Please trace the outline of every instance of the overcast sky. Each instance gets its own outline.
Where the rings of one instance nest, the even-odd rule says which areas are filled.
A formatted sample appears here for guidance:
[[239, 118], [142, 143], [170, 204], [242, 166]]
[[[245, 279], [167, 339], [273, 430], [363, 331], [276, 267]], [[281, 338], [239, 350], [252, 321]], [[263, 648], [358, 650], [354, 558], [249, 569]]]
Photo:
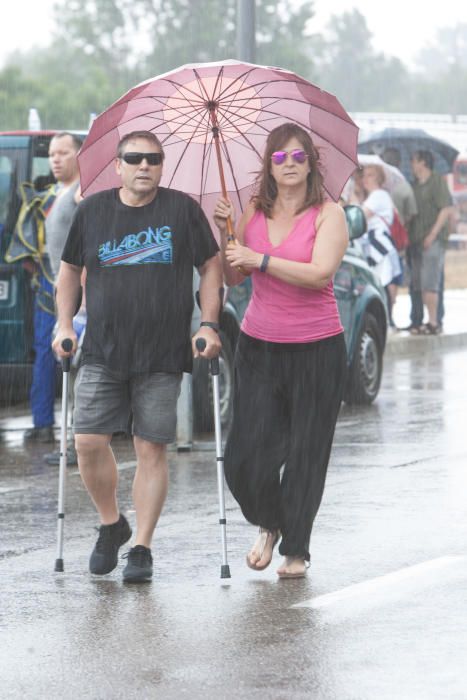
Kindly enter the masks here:
[[[314, 0], [315, 17], [312, 22], [312, 31], [322, 31], [331, 14], [339, 15], [354, 8], [358, 9], [365, 17], [369, 28], [373, 35], [374, 47], [390, 55], [396, 55], [411, 67], [415, 54], [422, 48], [433, 41], [439, 27], [454, 26], [458, 23], [467, 23], [467, 2], [463, 0], [442, 0], [442, 2], [418, 2], [414, 0], [394, 0], [385, 3], [374, 0]], [[52, 19], [52, 10], [55, 0], [4, 0], [5, 6], [2, 10], [2, 28], [0, 46], [0, 66], [4, 63], [6, 55], [14, 49], [27, 49], [34, 45], [46, 45], [50, 39], [53, 26]], [[194, 4], [203, 0], [193, 0]]]

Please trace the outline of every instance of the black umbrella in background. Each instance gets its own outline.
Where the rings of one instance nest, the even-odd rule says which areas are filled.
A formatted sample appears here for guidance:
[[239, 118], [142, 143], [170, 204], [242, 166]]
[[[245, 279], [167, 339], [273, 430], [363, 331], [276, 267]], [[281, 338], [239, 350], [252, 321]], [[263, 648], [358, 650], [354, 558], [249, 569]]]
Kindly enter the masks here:
[[410, 164], [411, 156], [414, 151], [421, 149], [431, 151], [434, 157], [434, 170], [442, 175], [452, 172], [454, 162], [459, 152], [448, 143], [433, 136], [421, 129], [411, 128], [387, 128], [374, 134], [368, 139], [358, 144], [358, 152], [364, 154], [374, 153], [381, 156], [385, 149], [389, 147], [397, 148], [401, 155], [400, 169], [407, 179], [413, 180], [413, 175]]

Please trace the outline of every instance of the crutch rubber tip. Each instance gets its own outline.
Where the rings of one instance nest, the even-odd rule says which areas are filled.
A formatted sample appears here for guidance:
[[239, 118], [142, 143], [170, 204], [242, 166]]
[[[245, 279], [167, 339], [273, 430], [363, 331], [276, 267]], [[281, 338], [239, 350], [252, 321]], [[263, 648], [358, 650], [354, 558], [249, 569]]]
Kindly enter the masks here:
[[227, 578], [231, 578], [230, 569], [228, 564], [226, 565], [221, 565], [221, 579]]
[[59, 558], [60, 559], [56, 559], [54, 571], [57, 572], [63, 572], [64, 570], [64, 564], [63, 559]]

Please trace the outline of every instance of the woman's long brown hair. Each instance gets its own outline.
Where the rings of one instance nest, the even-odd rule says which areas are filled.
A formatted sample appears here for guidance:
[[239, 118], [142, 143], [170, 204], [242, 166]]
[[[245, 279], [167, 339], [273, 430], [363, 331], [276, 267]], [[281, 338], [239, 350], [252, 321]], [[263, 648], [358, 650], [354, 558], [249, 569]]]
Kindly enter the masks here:
[[256, 180], [256, 193], [252, 198], [256, 210], [262, 211], [267, 218], [271, 218], [274, 204], [277, 196], [277, 187], [271, 172], [271, 156], [274, 151], [281, 150], [290, 139], [295, 138], [299, 141], [308, 156], [310, 171], [307, 178], [307, 189], [304, 204], [294, 213], [298, 214], [313, 206], [320, 206], [325, 200], [322, 174], [320, 170], [320, 163], [318, 150], [314, 145], [310, 136], [303, 128], [291, 122], [287, 122], [273, 129], [268, 136], [265, 147], [263, 158], [263, 165]]

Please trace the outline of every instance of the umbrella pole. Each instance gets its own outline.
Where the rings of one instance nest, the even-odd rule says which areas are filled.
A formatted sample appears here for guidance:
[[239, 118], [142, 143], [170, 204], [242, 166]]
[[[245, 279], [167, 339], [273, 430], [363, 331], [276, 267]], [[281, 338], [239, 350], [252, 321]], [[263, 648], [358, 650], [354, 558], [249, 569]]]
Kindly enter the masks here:
[[[212, 130], [216, 152], [221, 184], [221, 189], [223, 197], [227, 200], [227, 192], [226, 187], [219, 140], [219, 128], [215, 108], [215, 104], [209, 103], [209, 112], [212, 125]], [[227, 219], [227, 242], [235, 242], [235, 235], [232, 222], [230, 216]]]
[[[221, 153], [219, 139], [219, 128], [215, 109], [217, 105], [214, 103], [209, 103], [209, 112], [212, 125], [212, 130], [216, 152], [217, 159], [221, 184], [221, 189], [223, 197], [227, 200], [227, 192]], [[236, 243], [235, 234], [230, 216], [226, 219], [227, 231], [227, 243]], [[245, 276], [249, 276], [251, 271], [245, 269], [241, 266], [236, 267], [240, 273]]]

